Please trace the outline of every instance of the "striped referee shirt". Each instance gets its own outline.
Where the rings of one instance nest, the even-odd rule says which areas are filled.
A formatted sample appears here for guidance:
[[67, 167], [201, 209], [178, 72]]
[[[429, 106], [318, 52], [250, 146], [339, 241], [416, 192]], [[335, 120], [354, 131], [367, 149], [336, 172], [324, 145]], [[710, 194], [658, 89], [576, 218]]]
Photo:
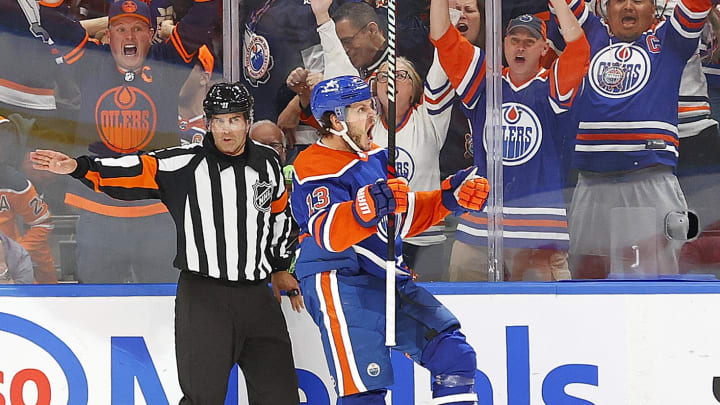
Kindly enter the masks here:
[[291, 220], [287, 212], [287, 194], [277, 153], [272, 149], [248, 139], [243, 155], [229, 156], [217, 150], [209, 133], [201, 144], [194, 144], [159, 150], [145, 154], [129, 155], [113, 158], [102, 158], [83, 156], [77, 159], [78, 167], [71, 175], [98, 192], [103, 192], [114, 198], [123, 200], [160, 199], [167, 207], [176, 225], [177, 239], [177, 252], [173, 265], [180, 269], [223, 280], [253, 282], [268, 278], [270, 272], [285, 270], [289, 267], [291, 258], [289, 243]]

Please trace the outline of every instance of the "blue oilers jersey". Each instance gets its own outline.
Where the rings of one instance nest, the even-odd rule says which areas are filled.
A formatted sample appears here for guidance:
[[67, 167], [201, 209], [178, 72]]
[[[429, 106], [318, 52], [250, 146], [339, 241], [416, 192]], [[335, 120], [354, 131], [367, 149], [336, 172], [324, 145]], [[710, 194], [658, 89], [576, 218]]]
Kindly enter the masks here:
[[[296, 255], [296, 275], [301, 279], [310, 275], [336, 269], [346, 274], [370, 274], [384, 279], [388, 240], [386, 218], [380, 221], [376, 227], [366, 228], [357, 223], [352, 212], [352, 204], [359, 189], [380, 179], [386, 179], [387, 151], [375, 145], [372, 150], [362, 154], [331, 149], [318, 142], [300, 153], [294, 163], [293, 187], [290, 200], [293, 215], [300, 229], [299, 243]], [[402, 259], [402, 238], [419, 234], [445, 217], [449, 212], [441, 205], [441, 193], [437, 191], [409, 193], [407, 214], [396, 215], [395, 259], [396, 273], [399, 278], [409, 278], [409, 271]]]
[[[103, 45], [91, 38], [78, 22], [63, 15], [55, 8], [42, 5], [40, 10], [44, 26], [62, 47], [61, 66], [72, 73], [81, 94], [79, 120], [73, 142], [78, 154], [91, 154], [108, 157], [176, 146], [181, 144], [178, 128], [178, 94], [196, 61], [200, 61], [207, 72], [213, 70], [214, 57], [204, 43], [209, 43], [208, 31], [218, 20], [217, 0], [194, 2], [190, 10], [176, 26], [168, 40], [162, 43], [151, 45], [142, 67], [134, 72], [124, 72], [119, 69], [108, 45]], [[64, 203], [83, 210], [118, 217], [134, 217], [154, 215], [167, 212], [165, 206], [157, 200], [121, 201], [72, 182]]]
[[[0, 70], [0, 106], [13, 112], [18, 107], [36, 111], [56, 111], [54, 91], [58, 68], [53, 57], [54, 40], [42, 25], [38, 2], [19, 2], [15, 0], [0, 0], [0, 55], [2, 55], [2, 66]], [[58, 12], [65, 13], [66, 7], [59, 7]]]
[[[268, 9], [258, 16], [253, 27], [255, 36], [245, 34], [243, 54], [240, 59], [242, 73], [241, 80], [247, 87], [255, 99], [255, 121], [266, 119], [276, 121], [279, 115], [294, 95], [285, 86], [286, 78], [293, 69], [304, 66], [302, 51], [320, 43], [316, 28], [316, 21], [308, 0], [273, 1]], [[257, 12], [266, 1], [252, 3], [257, 5], [257, 9], [246, 9], [246, 25], [252, 21], [253, 12]], [[333, 4], [331, 11], [336, 8]]]
[[[583, 27], [591, 47], [591, 60], [585, 92], [577, 102], [577, 116], [579, 123], [573, 158], [574, 166], [581, 170], [600, 172], [632, 170], [660, 164], [675, 167], [678, 156], [678, 107], [680, 83], [685, 65], [698, 48], [698, 39], [710, 7], [710, 0], [683, 0], [678, 3], [671, 16], [659, 22], [633, 42], [623, 42], [610, 33], [609, 27], [596, 16], [590, 13], [583, 0], [568, 0], [569, 5]], [[554, 18], [548, 29], [549, 36], [559, 50], [564, 47]]]
[[[565, 181], [566, 144], [575, 136], [570, 111], [576, 96], [580, 93], [589, 53], [587, 42], [582, 37], [569, 45], [575, 52], [567, 52], [548, 70], [540, 68], [536, 76], [523, 84], [513, 83], [508, 68], [503, 71], [502, 105], [503, 149], [504, 239], [507, 247], [568, 249], [569, 239], [565, 204], [562, 192]], [[485, 55], [483, 50], [470, 44], [453, 26], [435, 43], [443, 67], [463, 104], [463, 109], [472, 125], [475, 164], [480, 168], [480, 174], [485, 176], [488, 139], [484, 135], [486, 94], [485, 89]], [[459, 225], [457, 238], [464, 242], [479, 245], [487, 245], [487, 215], [485, 211], [477, 214], [463, 216]]]

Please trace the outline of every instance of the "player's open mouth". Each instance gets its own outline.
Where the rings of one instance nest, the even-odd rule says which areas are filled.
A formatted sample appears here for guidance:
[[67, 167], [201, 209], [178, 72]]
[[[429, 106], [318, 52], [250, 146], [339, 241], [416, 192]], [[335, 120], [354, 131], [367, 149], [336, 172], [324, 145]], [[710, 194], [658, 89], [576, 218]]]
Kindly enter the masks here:
[[526, 60], [524, 56], [520, 55], [516, 56], [515, 59], [514, 59], [516, 63], [524, 63]]
[[637, 21], [638, 20], [634, 17], [630, 16], [627, 16], [622, 18], [622, 24], [627, 26], [628, 25], [634, 25]]
[[457, 28], [459, 32], [463, 33], [467, 31], [468, 29], [468, 25], [464, 23], [458, 23], [456, 28]]
[[137, 53], [137, 49], [136, 45], [125, 45], [123, 48], [123, 54], [126, 56], [135, 56]]

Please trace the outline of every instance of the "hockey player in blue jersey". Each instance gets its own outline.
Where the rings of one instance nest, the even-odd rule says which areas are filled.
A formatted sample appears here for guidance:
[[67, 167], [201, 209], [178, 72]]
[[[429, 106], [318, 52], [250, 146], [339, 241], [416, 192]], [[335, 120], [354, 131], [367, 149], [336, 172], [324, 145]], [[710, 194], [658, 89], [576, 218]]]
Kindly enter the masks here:
[[[562, 7], [563, 32], [572, 51], [564, 54], [548, 70], [541, 67], [541, 59], [548, 52], [545, 23], [534, 15], [523, 15], [510, 20], [504, 42], [504, 54], [509, 66], [502, 71], [502, 91], [504, 231], [505, 259], [511, 280], [521, 280], [525, 277], [548, 281], [570, 278], [567, 259], [568, 239], [566, 210], [562, 190], [565, 182], [563, 158], [566, 145], [575, 135], [570, 110], [580, 91], [589, 62], [589, 45], [576, 19], [562, 0], [552, 0]], [[433, 0], [431, 4], [431, 38], [437, 49], [440, 62], [462, 103], [462, 107], [472, 126], [475, 163], [483, 174], [486, 166], [486, 146], [490, 141], [483, 135], [486, 118], [485, 52], [473, 45], [451, 24], [447, 0]], [[474, 281], [487, 279], [487, 272], [481, 271], [487, 262], [488, 222], [487, 214], [483, 212], [475, 215], [466, 215], [461, 218], [451, 260], [450, 277], [451, 281]]]
[[[696, 51], [704, 21], [711, 7], [711, 0], [680, 0], [670, 17], [658, 19], [655, 15], [656, 8], [653, 0], [610, 0], [607, 4], [607, 18], [602, 20], [589, 12], [583, 0], [566, 0], [580, 22], [590, 43], [591, 59], [585, 91], [577, 101], [577, 118], [579, 122], [572, 164], [580, 171], [569, 211], [570, 252], [574, 275], [583, 278], [604, 278], [610, 273], [655, 274], [678, 274], [678, 253], [683, 241], [670, 239], [668, 235], [687, 234], [687, 220], [676, 228], [676, 223], [667, 220], [677, 212], [687, 211], [687, 205], [674, 172], [678, 158], [678, 102], [681, 77], [688, 60]], [[557, 48], [568, 52], [553, 19], [549, 28], [549, 36]]]
[[440, 190], [410, 193], [404, 178], [386, 179], [387, 151], [372, 143], [372, 130], [376, 114], [368, 84], [357, 76], [341, 76], [318, 83], [311, 96], [311, 112], [321, 125], [321, 139], [299, 154], [294, 164], [295, 172], [291, 202], [293, 214], [301, 229], [296, 268], [307, 308], [320, 330], [329, 369], [336, 383], [339, 405], [384, 404], [387, 387], [394, 383], [389, 349], [384, 346], [385, 258], [388, 240], [385, 215], [395, 213], [397, 234], [395, 238], [397, 283], [396, 301], [398, 349], [432, 372], [434, 404], [474, 404], [478, 397], [474, 391], [475, 353], [462, 334], [458, 320], [428, 292], [414, 283], [401, 255], [402, 238], [418, 234], [450, 213], [482, 209], [489, 189], [487, 180], [476, 175], [477, 168], [471, 167], [445, 179]]

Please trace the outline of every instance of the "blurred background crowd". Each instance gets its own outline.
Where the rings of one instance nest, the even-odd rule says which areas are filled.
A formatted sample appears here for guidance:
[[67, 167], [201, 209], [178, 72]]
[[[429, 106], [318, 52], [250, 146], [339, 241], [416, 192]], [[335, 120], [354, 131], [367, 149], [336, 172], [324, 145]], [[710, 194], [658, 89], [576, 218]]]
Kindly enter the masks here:
[[[308, 109], [312, 86], [331, 75], [355, 74], [370, 82], [377, 98], [379, 123], [374, 129], [374, 143], [387, 145], [388, 11], [383, 0], [225, 0], [237, 8], [241, 47], [230, 62], [223, 56], [223, 44], [227, 39], [222, 0], [0, 0], [0, 187], [0, 283], [124, 283], [177, 281], [177, 271], [172, 268], [175, 234], [170, 216], [161, 201], [124, 202], [112, 199], [59, 176], [48, 175], [32, 169], [26, 156], [33, 149], [53, 149], [77, 155], [117, 156], [201, 142], [207, 130], [201, 103], [209, 86], [223, 79], [223, 66], [239, 66], [240, 79], [255, 97], [254, 123], [249, 136], [276, 149], [290, 179], [295, 156], [318, 139], [317, 124]], [[581, 136], [584, 103], [560, 105], [559, 125], [544, 129], [553, 146], [552, 164], [530, 166], [541, 143], [526, 121], [531, 117], [516, 103], [503, 103], [504, 211], [504, 280], [546, 281], [584, 279], [669, 277], [712, 280], [720, 277], [720, 135], [717, 121], [720, 117], [720, 11], [714, 6], [707, 18], [687, 23], [700, 33], [698, 46], [683, 68], [676, 109], [678, 125], [672, 140], [676, 153], [672, 161], [645, 165], [644, 170], [667, 166], [669, 175], [678, 179], [680, 191], [673, 190], [686, 205], [656, 213], [654, 201], [646, 208], [615, 206], [601, 214], [578, 201], [606, 194], [576, 152], [588, 147]], [[442, 179], [474, 163], [485, 168], [487, 142], [468, 111], [484, 110], [484, 95], [471, 95], [466, 88], [484, 72], [485, 26], [484, 0], [448, 0], [451, 23], [476, 53], [475, 59], [453, 72], [440, 49], [444, 41], [432, 36], [430, 0], [397, 0], [397, 39], [396, 171], [416, 190], [438, 189]], [[465, 215], [447, 220], [404, 243], [405, 261], [421, 281], [488, 281], [488, 214]], [[541, 44], [547, 46], [536, 71], [557, 71], [558, 59], [569, 44], [565, 44], [546, 0], [497, 0], [502, 6], [502, 34], [510, 33], [526, 14], [542, 22]], [[594, 57], [596, 53], [587, 14], [594, 14], [600, 24], [612, 26], [606, 1], [567, 1], [585, 29]], [[671, 23], [677, 0], [636, 0], [652, 5], [652, 28]], [[505, 62], [514, 70], [526, 56], [509, 55], [505, 44]], [[592, 67], [575, 92], [587, 91], [594, 84]], [[598, 247], [590, 252], [575, 249], [593, 237]], [[625, 168], [602, 170], [604, 182], [608, 173], [628, 177]], [[628, 171], [646, 180], [658, 173], [641, 170]], [[577, 206], [575, 224], [568, 224], [569, 208]], [[544, 189], [533, 187], [533, 181], [553, 179]], [[605, 83], [620, 69], [603, 71]], [[583, 238], [573, 238], [573, 230], [587, 229]], [[647, 98], [647, 105], [662, 104], [659, 99]], [[586, 186], [602, 194], [584, 195]], [[507, 85], [523, 90], [507, 76]], [[552, 165], [554, 172], [537, 174]], [[650, 77], [653, 87], [664, 84]], [[648, 139], [647, 150], [658, 146]], [[545, 80], [563, 81], [545, 74]], [[325, 14], [333, 20], [323, 24]]]

